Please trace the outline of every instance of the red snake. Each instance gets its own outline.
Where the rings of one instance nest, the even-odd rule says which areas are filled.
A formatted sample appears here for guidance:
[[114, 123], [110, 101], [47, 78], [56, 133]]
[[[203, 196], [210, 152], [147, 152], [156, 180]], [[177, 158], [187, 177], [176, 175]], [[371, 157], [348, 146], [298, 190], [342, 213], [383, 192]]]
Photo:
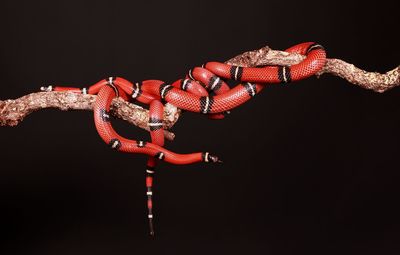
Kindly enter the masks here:
[[[43, 89], [47, 91], [71, 91], [86, 94], [98, 94], [94, 106], [94, 119], [96, 128], [100, 136], [112, 149], [123, 152], [147, 154], [148, 158], [146, 170], [146, 178], [148, 215], [150, 227], [150, 234], [154, 236], [152, 206], [152, 189], [153, 175], [157, 160], [162, 160], [174, 164], [189, 164], [199, 162], [221, 162], [217, 157], [207, 152], [202, 152], [187, 154], [178, 154], [164, 148], [163, 115], [163, 107], [166, 102], [186, 111], [196, 112], [209, 115], [211, 119], [223, 119], [225, 113], [249, 100], [262, 90], [269, 83], [287, 83], [307, 78], [315, 74], [326, 64], [326, 54], [324, 49], [321, 45], [311, 42], [307, 42], [293, 46], [285, 51], [305, 55], [305, 59], [300, 63], [290, 66], [240, 67], [217, 62], [209, 62], [200, 67], [191, 69], [185, 79], [181, 79], [171, 84], [158, 80], [149, 80], [134, 83], [119, 77], [112, 77], [102, 80], [87, 88], [54, 87], [50, 86]], [[149, 105], [149, 124], [151, 138], [151, 142], [133, 140], [122, 137], [114, 130], [110, 122], [110, 106], [112, 99], [119, 96], [126, 100], [130, 98]], [[232, 88], [227, 85], [226, 79], [242, 82]]]

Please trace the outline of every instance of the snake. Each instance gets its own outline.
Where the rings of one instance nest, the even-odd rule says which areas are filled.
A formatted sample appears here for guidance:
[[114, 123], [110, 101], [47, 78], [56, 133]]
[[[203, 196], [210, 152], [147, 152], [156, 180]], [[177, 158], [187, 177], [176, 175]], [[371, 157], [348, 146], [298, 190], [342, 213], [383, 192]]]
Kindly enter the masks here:
[[[289, 66], [273, 66], [245, 67], [218, 62], [209, 62], [189, 70], [185, 77], [170, 84], [160, 80], [146, 80], [138, 82], [131, 82], [121, 77], [108, 77], [88, 87], [80, 88], [73, 87], [55, 86], [41, 87], [45, 91], [69, 91], [84, 94], [97, 95], [93, 108], [95, 126], [100, 136], [106, 144], [114, 150], [122, 152], [144, 154], [148, 157], [146, 167], [146, 193], [150, 235], [154, 236], [153, 217], [153, 180], [156, 166], [158, 161], [163, 161], [173, 164], [190, 164], [200, 162], [222, 163], [222, 161], [216, 156], [208, 152], [200, 152], [184, 154], [175, 153], [165, 148], [164, 143], [163, 111], [165, 103], [169, 103], [183, 110], [207, 115], [211, 119], [223, 119], [227, 113], [251, 99], [265, 88], [267, 84], [280, 83], [288, 83], [304, 79], [314, 75], [323, 68], [326, 62], [326, 53], [324, 47], [314, 42], [304, 42], [284, 50], [289, 53], [297, 53], [305, 56], [304, 60], [297, 64]], [[151, 142], [129, 139], [121, 136], [113, 128], [111, 124], [110, 108], [111, 102], [116, 97], [120, 97], [126, 100], [135, 100], [149, 106], [149, 119], [148, 124], [151, 138]], [[240, 82], [230, 89], [227, 80]]]

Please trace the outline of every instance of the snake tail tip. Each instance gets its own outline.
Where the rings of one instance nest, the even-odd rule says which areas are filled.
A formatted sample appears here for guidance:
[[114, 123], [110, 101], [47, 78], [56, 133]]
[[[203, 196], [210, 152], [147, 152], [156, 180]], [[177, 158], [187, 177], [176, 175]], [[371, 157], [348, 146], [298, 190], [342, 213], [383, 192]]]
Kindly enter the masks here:
[[152, 219], [149, 219], [149, 234], [151, 238], [152, 236], [152, 239], [155, 235], [153, 224], [153, 223]]

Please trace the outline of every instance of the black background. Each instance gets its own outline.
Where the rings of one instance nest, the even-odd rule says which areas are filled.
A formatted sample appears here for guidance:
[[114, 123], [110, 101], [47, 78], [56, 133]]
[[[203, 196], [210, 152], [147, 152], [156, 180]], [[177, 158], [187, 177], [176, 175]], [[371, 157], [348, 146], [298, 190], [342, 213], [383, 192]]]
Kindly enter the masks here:
[[[2, 127], [0, 132], [1, 148], [0, 196], [1, 254], [141, 254], [145, 253], [202, 254], [400, 254], [400, 211], [398, 204], [400, 192], [399, 153], [399, 106], [400, 90], [396, 88], [382, 94], [362, 89], [334, 76], [324, 74], [320, 79], [312, 78], [288, 85], [271, 85], [253, 100], [234, 110], [224, 121], [212, 121], [199, 114], [185, 113], [174, 128], [178, 138], [165, 146], [177, 152], [213, 151], [225, 161], [223, 165], [196, 164], [188, 166], [160, 165], [155, 184], [156, 238], [152, 239], [148, 236], [145, 201], [144, 172], [146, 156], [117, 153], [109, 149], [96, 133], [91, 111], [75, 111], [43, 110], [30, 115], [17, 127]], [[183, 77], [189, 69], [208, 61], [224, 61], [242, 52], [268, 45], [275, 49], [284, 49], [303, 41], [315, 41], [325, 46], [329, 57], [346, 60], [366, 70], [385, 72], [399, 64], [398, 11], [393, 1], [369, 3], [305, 1], [250, 1], [233, 2], [193, 1], [189, 2], [123, 1], [2, 1], [0, 18], [1, 40], [0, 47], [1, 100], [15, 98], [36, 91], [45, 84], [87, 86], [113, 74], [133, 81], [160, 79], [171, 82]], [[115, 128], [126, 137], [148, 139], [148, 134], [119, 120], [114, 120]]]

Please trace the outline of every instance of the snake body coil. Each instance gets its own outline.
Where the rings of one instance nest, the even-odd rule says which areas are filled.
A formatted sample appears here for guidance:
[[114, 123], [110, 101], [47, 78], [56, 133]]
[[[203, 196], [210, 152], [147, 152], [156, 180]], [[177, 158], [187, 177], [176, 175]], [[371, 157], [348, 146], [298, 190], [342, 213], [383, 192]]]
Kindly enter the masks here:
[[[147, 154], [148, 158], [146, 170], [146, 178], [148, 215], [151, 235], [153, 235], [152, 192], [153, 175], [157, 161], [162, 160], [174, 164], [189, 164], [199, 162], [220, 162], [217, 157], [207, 152], [202, 152], [187, 154], [178, 154], [164, 148], [163, 115], [163, 104], [168, 102], [183, 110], [205, 114], [214, 119], [223, 119], [225, 113], [249, 100], [262, 90], [269, 83], [287, 83], [303, 79], [312, 76], [325, 65], [326, 55], [324, 48], [319, 44], [309, 42], [296, 45], [286, 50], [288, 52], [306, 55], [305, 59], [298, 64], [289, 66], [243, 67], [230, 65], [218, 62], [209, 62], [202, 66], [191, 69], [185, 79], [178, 80], [171, 84], [158, 80], [149, 80], [134, 83], [119, 77], [112, 77], [102, 80], [87, 88], [49, 87], [55, 91], [71, 91], [86, 94], [98, 94], [94, 107], [94, 119], [96, 128], [100, 136], [112, 149], [123, 152]], [[112, 99], [119, 96], [126, 100], [130, 98], [149, 105], [149, 126], [151, 138], [151, 142], [139, 141], [125, 138], [119, 135], [113, 128], [110, 121], [110, 106]], [[241, 82], [231, 89], [225, 81], [229, 79]]]

